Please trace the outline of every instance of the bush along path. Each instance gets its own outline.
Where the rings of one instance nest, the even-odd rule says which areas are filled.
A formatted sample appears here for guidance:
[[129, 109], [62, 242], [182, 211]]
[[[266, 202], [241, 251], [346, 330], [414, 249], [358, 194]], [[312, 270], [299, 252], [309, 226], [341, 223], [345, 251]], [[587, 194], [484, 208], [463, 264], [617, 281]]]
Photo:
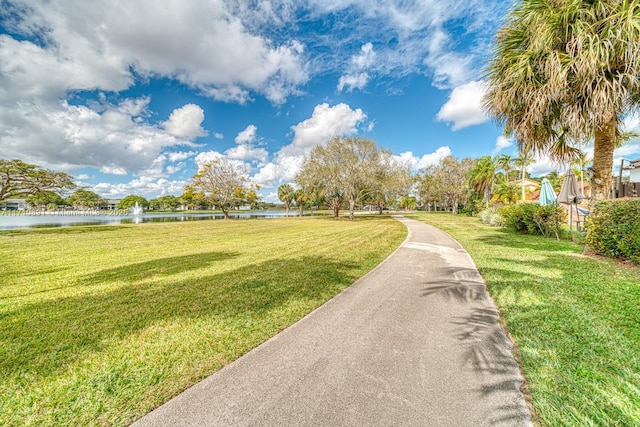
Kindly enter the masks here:
[[451, 234], [469, 251], [495, 300], [520, 353], [523, 369], [541, 425], [548, 426], [640, 426], [640, 313], [640, 268], [629, 262], [583, 255], [583, 246], [540, 236], [519, 234], [482, 224], [477, 218], [440, 214], [418, 214], [410, 217], [429, 223]]

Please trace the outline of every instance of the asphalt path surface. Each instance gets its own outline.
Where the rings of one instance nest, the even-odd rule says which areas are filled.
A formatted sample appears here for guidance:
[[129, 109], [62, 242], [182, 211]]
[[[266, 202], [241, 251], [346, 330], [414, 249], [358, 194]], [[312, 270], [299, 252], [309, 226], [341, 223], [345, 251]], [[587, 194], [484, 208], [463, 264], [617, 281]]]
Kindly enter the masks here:
[[499, 323], [498, 311], [468, 253], [446, 233], [420, 222], [398, 217], [410, 229], [408, 238], [391, 256], [340, 294], [289, 328], [137, 421], [135, 426], [531, 426], [531, 416], [520, 388], [523, 382], [519, 368], [511, 352], [512, 344]]

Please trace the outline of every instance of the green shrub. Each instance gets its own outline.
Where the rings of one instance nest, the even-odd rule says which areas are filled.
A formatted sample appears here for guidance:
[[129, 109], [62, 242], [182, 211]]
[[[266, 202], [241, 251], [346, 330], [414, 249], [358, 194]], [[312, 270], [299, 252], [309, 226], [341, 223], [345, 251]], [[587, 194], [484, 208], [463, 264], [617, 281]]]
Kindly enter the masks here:
[[499, 213], [503, 216], [505, 223], [504, 221], [504, 226], [518, 233], [531, 234], [536, 234], [537, 226], [533, 219], [533, 215], [538, 205], [527, 203], [523, 203], [521, 204], [517, 204], [504, 206], [499, 209]]
[[504, 225], [504, 218], [499, 214], [497, 209], [493, 208], [489, 208], [484, 210], [479, 213], [479, 218], [482, 223], [490, 225], [494, 227], [500, 227]]
[[567, 213], [565, 209], [556, 205], [546, 205], [544, 206], [538, 206], [533, 215], [533, 220], [536, 224], [540, 233], [541, 234], [546, 237], [551, 237], [553, 234], [559, 241], [561, 230], [561, 224], [566, 222]]
[[640, 199], [620, 199], [616, 200], [599, 201], [594, 203], [588, 219], [587, 234], [585, 241], [589, 248], [595, 253], [615, 258], [628, 258], [640, 264]]
[[504, 219], [504, 226], [518, 233], [542, 235], [548, 237], [554, 235], [559, 238], [562, 223], [566, 220], [566, 212], [562, 207], [554, 205], [541, 206], [533, 203], [523, 203], [521, 204], [504, 206], [498, 210]]

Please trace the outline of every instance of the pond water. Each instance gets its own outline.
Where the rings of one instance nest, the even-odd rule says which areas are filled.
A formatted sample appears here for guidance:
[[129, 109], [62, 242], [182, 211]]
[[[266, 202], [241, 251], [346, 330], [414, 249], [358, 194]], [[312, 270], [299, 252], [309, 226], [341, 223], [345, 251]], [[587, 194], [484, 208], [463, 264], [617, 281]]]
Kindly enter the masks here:
[[[167, 222], [213, 220], [225, 219], [222, 213], [184, 213], [167, 213], [132, 215], [58, 215], [51, 214], [35, 215], [0, 215], [0, 230], [37, 228], [116, 224], [136, 224], [154, 222]], [[251, 211], [249, 212], [230, 212], [229, 216], [233, 219], [263, 219], [284, 217], [285, 211], [265, 211], [257, 212]], [[290, 211], [289, 216], [298, 216], [298, 212]]]

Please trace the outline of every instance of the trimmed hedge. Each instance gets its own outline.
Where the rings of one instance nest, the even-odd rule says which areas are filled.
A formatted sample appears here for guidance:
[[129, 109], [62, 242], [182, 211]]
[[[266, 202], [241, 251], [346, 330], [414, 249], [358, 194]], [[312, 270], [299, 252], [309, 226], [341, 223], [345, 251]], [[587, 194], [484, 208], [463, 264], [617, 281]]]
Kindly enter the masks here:
[[640, 199], [622, 199], [598, 201], [593, 204], [588, 220], [585, 242], [592, 252], [614, 258], [629, 258], [640, 265]]
[[558, 240], [561, 232], [561, 226], [566, 220], [567, 213], [564, 208], [556, 205], [549, 205], [543, 206], [531, 203], [520, 203], [522, 204], [510, 205], [501, 207], [498, 212], [504, 219], [504, 226], [518, 233], [542, 235], [550, 238], [553, 234]]

